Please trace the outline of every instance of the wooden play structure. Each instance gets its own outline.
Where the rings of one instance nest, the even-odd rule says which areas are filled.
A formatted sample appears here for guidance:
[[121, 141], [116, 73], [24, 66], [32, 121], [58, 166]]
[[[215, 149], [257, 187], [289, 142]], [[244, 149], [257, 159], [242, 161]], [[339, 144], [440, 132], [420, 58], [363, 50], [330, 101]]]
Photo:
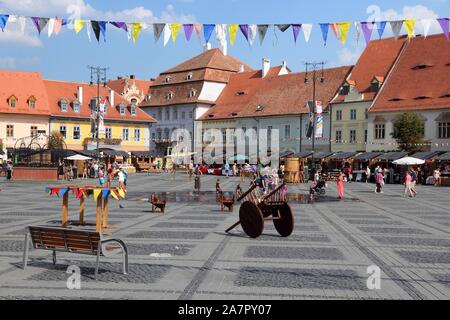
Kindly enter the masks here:
[[221, 206], [221, 211], [224, 211], [225, 206], [227, 209], [228, 207], [228, 211], [231, 212], [233, 211], [233, 208], [235, 200], [234, 194], [231, 198], [226, 198], [222, 192], [219, 197], [219, 202]]
[[150, 197], [149, 202], [151, 203], [152, 207], [152, 212], [155, 213], [157, 208], [160, 209], [161, 213], [165, 214], [164, 213], [164, 212], [166, 204], [166, 200], [159, 199], [156, 195], [157, 194], [152, 194]]
[[294, 217], [291, 208], [287, 202], [286, 195], [282, 193], [283, 185], [280, 186], [265, 196], [261, 194], [257, 185], [252, 185], [250, 189], [239, 197], [237, 200], [242, 202], [239, 211], [239, 221], [226, 230], [227, 233], [239, 225], [241, 225], [245, 233], [252, 238], [257, 238], [262, 234], [264, 227], [264, 223], [267, 221], [273, 221], [276, 231], [283, 237], [287, 237], [292, 234], [294, 226]]

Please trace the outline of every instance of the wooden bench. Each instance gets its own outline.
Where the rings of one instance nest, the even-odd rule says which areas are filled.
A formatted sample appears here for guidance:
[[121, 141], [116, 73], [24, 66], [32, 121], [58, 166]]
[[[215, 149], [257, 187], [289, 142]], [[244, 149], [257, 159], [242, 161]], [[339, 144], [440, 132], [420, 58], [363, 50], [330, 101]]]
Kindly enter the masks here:
[[155, 194], [152, 194], [150, 198], [150, 202], [152, 205], [152, 212], [155, 212], [157, 207], [158, 208], [159, 208], [162, 214], [163, 213], [164, 213], [165, 208], [166, 204], [166, 200], [159, 199]]
[[227, 207], [230, 213], [231, 212], [233, 211], [233, 207], [235, 200], [235, 199], [234, 195], [230, 198], [225, 197], [223, 193], [221, 193], [219, 197], [219, 202], [221, 205], [221, 211], [224, 211], [224, 208]]
[[100, 256], [110, 257], [122, 251], [123, 269], [123, 274], [128, 274], [128, 253], [126, 245], [120, 239], [105, 238], [97, 231], [64, 228], [60, 227], [38, 226], [29, 226], [25, 238], [23, 260], [23, 270], [27, 265], [30, 238], [34, 249], [48, 250], [53, 251], [53, 264], [56, 264], [56, 252], [66, 252], [71, 253], [92, 255], [96, 256], [95, 276], [95, 280], [97, 280]]

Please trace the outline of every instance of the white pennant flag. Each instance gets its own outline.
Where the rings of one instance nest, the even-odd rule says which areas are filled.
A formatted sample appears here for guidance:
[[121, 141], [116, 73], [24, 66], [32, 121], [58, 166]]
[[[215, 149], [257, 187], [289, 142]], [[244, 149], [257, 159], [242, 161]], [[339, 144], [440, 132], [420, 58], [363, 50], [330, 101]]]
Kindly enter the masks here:
[[356, 33], [355, 32], [356, 42], [356, 46], [360, 45], [359, 44], [359, 42], [361, 34], [361, 24], [358, 22], [354, 22]]
[[91, 42], [91, 23], [90, 21], [86, 21], [85, 23], [86, 25], [87, 35], [90, 42]]
[[313, 26], [313, 24], [302, 24], [302, 28], [304, 35], [305, 41], [308, 43], [310, 38]]
[[249, 42], [252, 47], [257, 34], [257, 25], [255, 24], [250, 24], [249, 27]]
[[227, 55], [227, 24], [217, 24], [216, 27], [215, 32], [216, 30], [216, 38], [220, 45], [220, 48], [223, 54], [226, 55]]
[[22, 34], [24, 34], [25, 30], [26, 21], [26, 17], [22, 16], [20, 16], [19, 18], [18, 16], [18, 21], [20, 25], [21, 33]]
[[164, 28], [164, 32], [163, 30], [164, 36], [164, 47], [166, 46], [169, 41], [171, 37], [171, 29], [169, 24], [166, 24]]
[[10, 23], [14, 23], [17, 22], [17, 17], [14, 15], [10, 15], [8, 19], [9, 24]]
[[132, 37], [132, 31], [134, 27], [132, 23], [128, 23], [127, 26], [127, 35], [128, 41], [130, 41]]
[[427, 37], [430, 30], [431, 25], [434, 20], [435, 19], [422, 19], [421, 21], [423, 28], [424, 32], [424, 36], [425, 38]]
[[48, 37], [52, 37], [50, 36], [52, 35], [54, 30], [55, 20], [54, 18], [50, 18], [49, 22], [48, 23]]

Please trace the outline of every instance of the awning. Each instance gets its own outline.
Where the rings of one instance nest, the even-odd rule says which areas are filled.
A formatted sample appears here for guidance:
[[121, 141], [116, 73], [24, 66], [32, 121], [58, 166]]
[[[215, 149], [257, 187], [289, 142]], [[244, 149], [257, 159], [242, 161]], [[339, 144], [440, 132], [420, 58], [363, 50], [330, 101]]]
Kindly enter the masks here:
[[309, 158], [312, 154], [314, 152], [299, 152], [301, 153], [291, 154], [293, 155], [286, 157], [289, 158]]
[[61, 149], [52, 149], [51, 152], [54, 157], [61, 158], [65, 158], [76, 155], [77, 153], [77, 152], [73, 150]]
[[447, 152], [443, 154], [438, 157], [437, 160], [442, 161], [450, 161], [450, 152]]
[[389, 153], [385, 153], [376, 158], [377, 160], [384, 161], [394, 161], [402, 158], [408, 155], [406, 152], [387, 152]]
[[108, 150], [104, 150], [102, 151], [105, 156], [111, 157], [115, 157], [119, 156], [124, 157], [128, 157], [129, 155], [128, 153], [124, 151]]
[[382, 155], [382, 153], [380, 152], [366, 152], [356, 156], [354, 159], [357, 160], [362, 161], [366, 161], [374, 159]]
[[93, 158], [82, 155], [78, 154], [76, 155], [75, 155], [68, 157], [64, 158], [67, 160], [78, 161], [85, 161], [90, 160]]
[[[331, 152], [316, 152], [318, 153], [314, 153], [314, 159], [323, 159], [328, 158], [333, 155], [335, 154]], [[312, 154], [307, 158], [312, 158], [313, 154]]]
[[95, 150], [79, 150], [81, 151], [77, 151], [77, 153], [85, 156], [93, 158], [97, 158], [97, 151]]
[[131, 154], [131, 156], [138, 157], [142, 157], [140, 158], [146, 157], [150, 158], [151, 157], [156, 157], [156, 153], [153, 151], [132, 151]]
[[295, 152], [293, 151], [287, 150], [289, 151], [285, 151], [281, 153], [279, 157], [282, 158], [287, 158], [292, 156]]
[[356, 152], [340, 152], [335, 154], [328, 158], [331, 160], [344, 160], [349, 159], [353, 157], [359, 153]]
[[425, 160], [429, 160], [434, 158], [440, 155], [441, 152], [437, 151], [433, 151], [435, 152], [419, 152], [415, 154], [411, 155], [411, 157], [420, 159]]

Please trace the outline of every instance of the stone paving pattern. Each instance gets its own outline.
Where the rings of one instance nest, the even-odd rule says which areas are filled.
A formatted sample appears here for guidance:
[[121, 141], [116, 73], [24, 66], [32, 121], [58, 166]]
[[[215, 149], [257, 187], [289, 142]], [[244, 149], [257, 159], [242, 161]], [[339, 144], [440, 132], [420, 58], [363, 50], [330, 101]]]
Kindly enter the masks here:
[[[289, 202], [295, 214], [296, 224], [293, 236], [286, 238], [279, 237], [271, 222], [266, 223], [263, 236], [257, 239], [249, 239], [239, 226], [228, 235], [223, 231], [238, 219], [239, 205], [235, 206], [233, 213], [221, 212], [219, 205], [215, 203], [214, 184], [217, 177], [202, 176], [202, 192], [200, 199], [192, 194], [194, 181], [181, 172], [174, 178], [168, 174], [137, 174], [129, 177], [128, 196], [123, 210], [114, 200], [110, 204], [110, 221], [115, 225], [114, 236], [125, 241], [130, 251], [130, 275], [121, 275], [121, 256], [101, 259], [98, 281], [93, 280], [95, 257], [71, 254], [58, 253], [57, 265], [52, 265], [51, 251], [31, 250], [28, 269], [21, 269], [25, 226], [60, 220], [61, 199], [44, 194], [45, 183], [16, 182], [8, 183], [0, 179], [0, 299], [244, 299], [450, 299], [450, 189], [418, 186], [419, 196], [414, 199], [401, 198], [402, 185], [387, 185], [384, 194], [374, 194], [374, 185], [362, 183], [346, 183], [346, 200], [338, 201], [334, 183], [330, 183], [325, 200], [310, 204], [297, 200]], [[165, 215], [152, 213], [147, 200], [151, 192], [165, 193], [169, 200]], [[70, 290], [65, 286], [69, 275], [65, 272], [70, 264], [81, 267], [81, 290]], [[380, 267], [382, 273], [381, 290], [368, 290], [367, 285], [367, 267], [373, 265]], [[227, 191], [233, 191], [240, 179], [221, 177], [222, 188]], [[289, 185], [288, 192], [294, 194], [307, 194], [308, 185]], [[95, 221], [94, 201], [87, 200], [87, 221]], [[77, 202], [71, 201], [71, 219], [77, 218]], [[94, 185], [97, 181], [82, 181]], [[247, 180], [241, 186], [249, 185]]]

